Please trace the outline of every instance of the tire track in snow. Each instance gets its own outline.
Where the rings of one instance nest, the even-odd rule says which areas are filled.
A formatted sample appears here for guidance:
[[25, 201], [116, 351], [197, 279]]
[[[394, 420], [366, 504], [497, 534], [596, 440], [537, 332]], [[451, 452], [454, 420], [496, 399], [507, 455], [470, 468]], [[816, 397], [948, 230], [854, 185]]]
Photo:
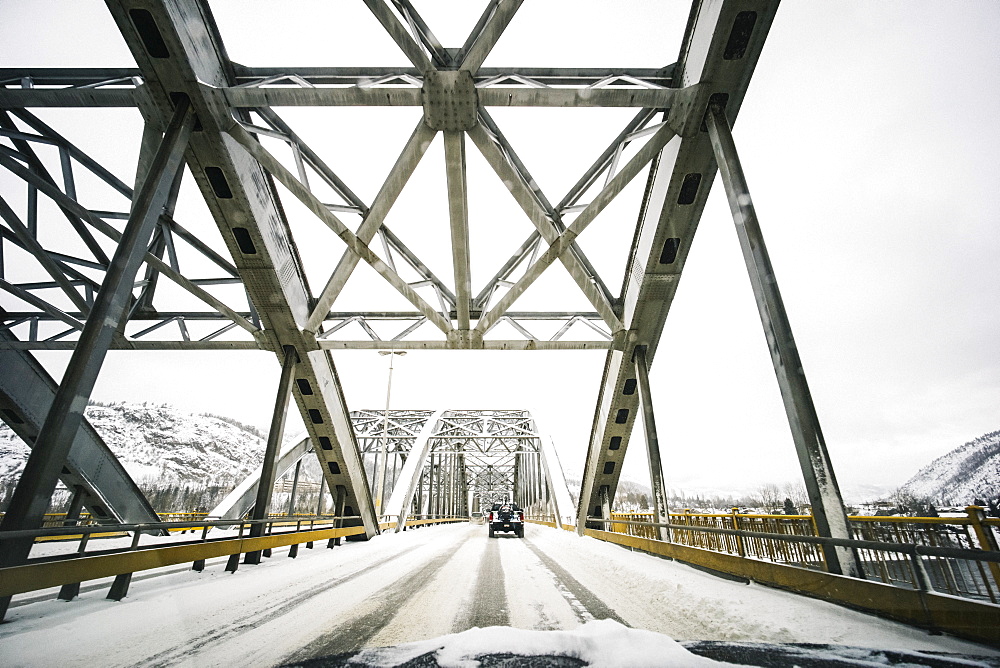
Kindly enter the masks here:
[[182, 662], [190, 662], [193, 654], [205, 646], [223, 641], [284, 615], [293, 613], [297, 606], [329, 590], [386, 565], [424, 546], [417, 545], [395, 554], [378, 563], [366, 566], [335, 579], [320, 584], [303, 593], [284, 599], [274, 601], [233, 622], [211, 630], [197, 637], [189, 639], [182, 644], [163, 651], [138, 663], [137, 665], [156, 666], [167, 666]]
[[559, 564], [531, 542], [525, 539], [524, 544], [535, 554], [545, 567], [551, 571], [556, 587], [572, 608], [582, 623], [599, 619], [611, 619], [620, 623], [625, 626], [630, 626], [627, 622], [564, 569]]
[[353, 652], [362, 649], [370, 639], [391, 623], [405, 602], [431, 583], [436, 575], [471, 538], [467, 537], [456, 545], [452, 546], [420, 568], [372, 593], [364, 607], [371, 607], [360, 616], [351, 619], [309, 642], [308, 646], [283, 658], [278, 665], [294, 665], [308, 659]]
[[504, 586], [504, 574], [500, 557], [498, 539], [489, 539], [487, 546], [482, 555], [469, 607], [464, 615], [457, 620], [453, 627], [453, 632], [460, 632], [474, 627], [509, 626], [509, 611]]

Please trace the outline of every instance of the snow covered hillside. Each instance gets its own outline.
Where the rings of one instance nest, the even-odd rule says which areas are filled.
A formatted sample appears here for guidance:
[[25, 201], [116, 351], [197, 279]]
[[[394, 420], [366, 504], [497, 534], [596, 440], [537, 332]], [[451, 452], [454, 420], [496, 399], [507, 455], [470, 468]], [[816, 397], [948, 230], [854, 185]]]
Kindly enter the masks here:
[[901, 490], [916, 496], [947, 504], [971, 504], [974, 498], [992, 499], [1000, 495], [1000, 431], [994, 431], [979, 437], [938, 458], [923, 468], [903, 486]]
[[[87, 417], [136, 482], [165, 484], [230, 485], [244, 478], [261, 463], [266, 438], [258, 430], [218, 416], [191, 414], [166, 405], [137, 404], [121, 402], [108, 405], [91, 405], [86, 411]], [[29, 449], [6, 425], [0, 423], [0, 485], [17, 479], [28, 457]]]

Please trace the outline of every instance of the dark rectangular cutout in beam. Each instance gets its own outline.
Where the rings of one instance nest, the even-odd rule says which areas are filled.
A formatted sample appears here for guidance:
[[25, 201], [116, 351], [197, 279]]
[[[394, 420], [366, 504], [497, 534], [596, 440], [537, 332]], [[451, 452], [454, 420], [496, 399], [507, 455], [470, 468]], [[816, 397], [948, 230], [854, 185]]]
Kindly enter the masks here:
[[660, 264], [668, 265], [674, 263], [676, 260], [680, 245], [680, 238], [669, 238], [665, 240], [660, 256], [659, 261]]
[[685, 174], [677, 200], [678, 205], [692, 205], [696, 199], [702, 178], [702, 174], [698, 172]]
[[311, 420], [315, 424], [323, 424], [324, 422], [322, 415], [318, 409], [307, 409]]
[[620, 424], [624, 424], [627, 422], [629, 415], [629, 409], [618, 409], [615, 419], [615, 423]]
[[616, 450], [620, 449], [622, 440], [622, 436], [615, 436], [610, 439], [609, 450]]
[[133, 9], [129, 11], [129, 16], [140, 38], [147, 53], [153, 58], [169, 58], [169, 52], [153, 17], [147, 9]]
[[325, 436], [320, 436], [318, 440], [319, 440], [320, 445], [323, 450], [332, 450], [332, 444], [330, 438]]
[[723, 54], [723, 60], [733, 60], [742, 59], [745, 55], [757, 18], [757, 13], [753, 11], [743, 11], [738, 13], [734, 20], [732, 29]]
[[241, 227], [233, 227], [232, 231], [234, 238], [241, 253], [245, 255], [254, 255], [257, 253], [255, 245], [248, 229]]
[[332, 473], [330, 474], [339, 475], [341, 472], [341, 470], [338, 463], [333, 461], [327, 462], [329, 471]]
[[217, 198], [224, 199], [231, 199], [233, 194], [224, 173], [219, 167], [209, 166], [204, 168], [205, 174], [209, 181]]

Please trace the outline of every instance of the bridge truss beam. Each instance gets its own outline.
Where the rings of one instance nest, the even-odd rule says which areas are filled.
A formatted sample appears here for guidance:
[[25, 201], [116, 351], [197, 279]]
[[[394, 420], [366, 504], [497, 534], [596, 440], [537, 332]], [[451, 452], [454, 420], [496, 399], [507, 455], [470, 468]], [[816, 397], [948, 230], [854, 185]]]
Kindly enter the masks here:
[[[777, 0], [695, 0], [677, 64], [662, 68], [482, 68], [485, 59], [521, 6], [518, 0], [491, 1], [461, 49], [445, 49], [408, 0], [365, 0], [369, 9], [412, 65], [393, 68], [249, 68], [230, 62], [207, 1], [107, 0], [110, 10], [137, 62], [138, 68], [0, 69], [0, 107], [10, 108], [17, 121], [0, 114], [0, 135], [15, 148], [0, 144], [0, 165], [29, 187], [23, 223], [11, 206], [0, 206], [0, 247], [14, 245], [34, 256], [47, 279], [15, 282], [0, 275], [0, 290], [28, 305], [0, 316], [0, 328], [25, 334], [18, 340], [0, 340], [0, 347], [24, 350], [77, 349], [100, 283], [94, 276], [110, 266], [94, 231], [117, 243], [122, 236], [106, 221], [124, 215], [88, 208], [79, 202], [73, 180], [74, 160], [130, 199], [134, 194], [110, 173], [26, 111], [30, 107], [138, 107], [146, 121], [139, 173], [145, 174], [158, 136], [181, 99], [190, 100], [199, 122], [184, 156], [233, 260], [222, 258], [172, 219], [170, 205], [158, 213], [157, 232], [144, 253], [145, 278], [110, 349], [264, 349], [281, 357], [289, 347], [299, 355], [293, 392], [328, 483], [347, 513], [360, 515], [368, 536], [378, 530], [363, 458], [328, 349], [601, 349], [608, 350], [582, 484], [576, 524], [582, 532], [591, 514], [607, 518], [637, 411], [635, 349], [643, 348], [646, 369], [651, 365], [717, 167], [704, 118], [710, 102], [736, 117], [775, 13]], [[423, 115], [373, 201], [364, 202], [273, 108], [279, 106], [360, 106], [420, 106]], [[636, 108], [636, 115], [556, 204], [543, 193], [488, 110], [490, 106]], [[444, 135], [453, 285], [435, 273], [384, 222], [433, 138]], [[485, 285], [473, 286], [469, 233], [466, 133], [535, 229]], [[500, 484], [523, 502], [567, 505], [544, 484], [545, 462], [536, 448], [516, 454], [498, 470], [473, 470], [476, 453], [447, 447], [428, 451], [429, 464], [417, 479], [416, 507], [438, 513], [463, 507], [454, 485]], [[613, 295], [576, 240], [648, 164], [651, 168], [620, 296]], [[318, 296], [310, 291], [275, 182], [279, 182], [347, 246]], [[362, 260], [411, 303], [412, 311], [330, 311]], [[558, 260], [593, 310], [517, 312], [511, 306]], [[78, 257], [37, 242], [38, 193], [54, 201], [94, 258]], [[210, 307], [203, 311], [154, 309], [160, 277], [169, 279]], [[176, 246], [182, 241], [210, 260], [223, 276], [191, 280], [180, 272]], [[40, 145], [58, 149], [64, 178], [61, 188], [32, 154]], [[227, 285], [248, 294], [246, 307], [233, 308], [206, 287]], [[289, 168], [261, 142], [276, 139], [291, 149], [295, 165]], [[309, 185], [317, 177], [343, 201], [326, 204]], [[543, 320], [563, 322], [547, 340], [530, 331]], [[504, 341], [489, 337], [503, 323], [524, 337]], [[580, 323], [589, 338], [566, 340], [567, 331]], [[218, 328], [195, 336], [193, 323], [214, 322]], [[400, 329], [389, 338], [375, 331], [388, 321]], [[348, 215], [361, 216], [356, 230], [340, 219]], [[364, 335], [344, 338], [354, 324]], [[826, 475], [804, 467], [806, 478]], [[824, 484], [836, 485], [831, 468]], [[622, 159], [627, 145], [639, 148]]]

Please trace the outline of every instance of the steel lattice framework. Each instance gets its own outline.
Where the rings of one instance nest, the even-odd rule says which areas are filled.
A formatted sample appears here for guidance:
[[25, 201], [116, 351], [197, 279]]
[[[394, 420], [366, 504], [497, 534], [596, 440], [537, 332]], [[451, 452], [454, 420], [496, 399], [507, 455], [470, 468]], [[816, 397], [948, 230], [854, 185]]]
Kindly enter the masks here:
[[[535, 418], [527, 410], [353, 410], [349, 415], [365, 461], [365, 469], [369, 476], [376, 476], [384, 442], [388, 461], [386, 468], [386, 494], [390, 497], [384, 516], [392, 518], [399, 527], [411, 516], [430, 518], [463, 516], [499, 501], [513, 500], [537, 515], [554, 518], [556, 522], [572, 521], [572, 504], [559, 461], [549, 437], [539, 432]], [[210, 512], [210, 516], [231, 519], [243, 518], [252, 507], [261, 476], [259, 472], [250, 475], [218, 506]], [[312, 444], [307, 440], [283, 448], [274, 468], [274, 476], [279, 478], [312, 454]]]
[[[386, 514], [399, 521], [398, 516], [408, 514], [433, 517], [461, 515], [502, 500], [513, 500], [541, 514], [557, 516], [558, 501], [563, 501], [562, 513], [569, 515], [564, 499], [568, 498], [565, 481], [553, 451], [543, 448], [544, 437], [538, 430], [533, 416], [527, 410], [454, 410], [440, 411], [395, 409], [387, 412], [372, 410], [352, 411], [351, 418], [366, 461], [366, 470], [373, 472], [379, 469], [376, 463], [384, 439], [387, 446], [387, 494], [391, 496]], [[549, 466], [558, 467], [553, 476], [547, 473]]]
[[[82, 410], [109, 349], [262, 349], [274, 352], [284, 365], [267, 457], [277, 455], [288, 397], [294, 397], [339, 510], [359, 515], [371, 536], [379, 527], [363, 459], [380, 433], [378, 412], [367, 414], [356, 436], [329, 349], [607, 349], [575, 524], [582, 530], [593, 516], [607, 518], [637, 413], [643, 411], [656, 510], [662, 520], [666, 511], [648, 374], [716, 172], [725, 184], [820, 534], [849, 537], [841, 499], [730, 132], [777, 9], [777, 0], [694, 0], [676, 64], [641, 68], [483, 67], [485, 60], [522, 4], [521, 0], [490, 0], [464, 44], [453, 49], [441, 44], [410, 0], [363, 0], [410, 65], [400, 67], [244, 67], [229, 60], [222, 37], [206, 0], [106, 0], [112, 15], [136, 61], [136, 68], [0, 69], [0, 166], [21, 190], [0, 200], [0, 328], [8, 332], [0, 346], [27, 359], [31, 350], [73, 349], [69, 368], [45, 415], [3, 528], [29, 527], [40, 518], [83, 418]], [[278, 113], [281, 108], [300, 107], [397, 106], [420, 109], [420, 117], [374, 198], [364, 201]], [[560, 199], [542, 191], [489, 109], [496, 107], [633, 108], [634, 115]], [[466, 140], [472, 143], [530, 221], [532, 230], [481, 285], [473, 286]], [[451, 276], [436, 274], [385, 221], [436, 135], [443, 136], [448, 223], [441, 245], [450, 248]], [[135, 107], [145, 122], [134, 189], [29, 110], [40, 107]], [[648, 174], [620, 292], [612, 291], [576, 240], [640, 173]], [[444, 444], [492, 437], [489, 451], [464, 450], [466, 483], [486, 498], [495, 493], [484, 457], [515, 455], [525, 428], [485, 414], [448, 416], [455, 433], [436, 436]], [[310, 288], [285, 208], [295, 201], [347, 248], [317, 291]], [[559, 263], [589, 309], [514, 311], [515, 301]], [[362, 262], [409, 305], [409, 310], [333, 310]], [[184, 173], [192, 176], [226, 246], [219, 251], [173, 216]], [[389, 439], [400, 459], [420, 419], [438, 419], [416, 412], [395, 415]], [[833, 572], [856, 572], [849, 551], [830, 547], [825, 554]], [[6, 395], [4, 420], [23, 419], [19, 408], [35, 399]], [[83, 176], [111, 191], [93, 201], [77, 184]], [[520, 338], [495, 338], [500, 324]], [[23, 558], [19, 547], [5, 564]]]

